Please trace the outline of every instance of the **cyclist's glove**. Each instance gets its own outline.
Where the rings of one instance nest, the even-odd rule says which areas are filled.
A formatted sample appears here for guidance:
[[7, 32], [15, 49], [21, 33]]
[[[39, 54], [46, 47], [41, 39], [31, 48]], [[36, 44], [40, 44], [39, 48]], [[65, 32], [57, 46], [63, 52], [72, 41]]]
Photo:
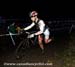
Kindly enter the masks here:
[[33, 38], [34, 36], [34, 34], [30, 34], [30, 36], [29, 34], [27, 38]]

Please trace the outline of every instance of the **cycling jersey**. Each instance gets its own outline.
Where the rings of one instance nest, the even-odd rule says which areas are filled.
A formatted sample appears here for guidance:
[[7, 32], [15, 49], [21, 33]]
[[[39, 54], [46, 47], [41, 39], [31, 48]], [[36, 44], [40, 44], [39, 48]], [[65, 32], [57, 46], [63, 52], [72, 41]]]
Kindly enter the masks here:
[[43, 33], [46, 37], [44, 38], [48, 38], [50, 34], [48, 27], [46, 26], [43, 20], [40, 20], [36, 22], [31, 22], [33, 23], [25, 28], [24, 29], [24, 30], [28, 30], [32, 28], [33, 26], [37, 25], [39, 28], [40, 33], [41, 31], [41, 35]]

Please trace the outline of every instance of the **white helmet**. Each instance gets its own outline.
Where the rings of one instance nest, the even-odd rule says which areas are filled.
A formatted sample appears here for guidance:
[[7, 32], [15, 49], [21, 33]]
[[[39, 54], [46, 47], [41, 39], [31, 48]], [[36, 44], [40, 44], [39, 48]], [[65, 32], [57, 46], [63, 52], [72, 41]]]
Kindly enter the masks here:
[[30, 17], [33, 17], [38, 15], [39, 14], [35, 11], [31, 11], [33, 12], [30, 12]]

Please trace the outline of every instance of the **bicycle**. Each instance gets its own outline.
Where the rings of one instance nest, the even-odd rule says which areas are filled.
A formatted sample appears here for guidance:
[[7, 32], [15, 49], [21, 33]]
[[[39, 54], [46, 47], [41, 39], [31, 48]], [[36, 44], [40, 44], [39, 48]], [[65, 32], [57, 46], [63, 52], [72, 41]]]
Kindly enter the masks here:
[[34, 39], [32, 39], [33, 37], [29, 37], [32, 32], [31, 33], [24, 31], [20, 34], [23, 36], [20, 37], [23, 37], [22, 41], [21, 41], [15, 51], [16, 57], [16, 58], [20, 58], [20, 55], [23, 55], [21, 54], [23, 49], [24, 51], [26, 48], [30, 48], [30, 46], [35, 44], [35, 41], [37, 44], [37, 36], [35, 36]]

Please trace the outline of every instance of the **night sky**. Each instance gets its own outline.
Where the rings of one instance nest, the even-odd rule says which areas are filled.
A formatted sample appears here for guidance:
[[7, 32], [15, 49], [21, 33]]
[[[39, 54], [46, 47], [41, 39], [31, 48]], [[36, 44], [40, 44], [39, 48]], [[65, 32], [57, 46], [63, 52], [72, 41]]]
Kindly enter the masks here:
[[71, 3], [61, 2], [63, 1], [59, 2], [54, 1], [56, 2], [52, 2], [48, 0], [25, 0], [24, 2], [20, 1], [12, 1], [8, 2], [10, 1], [6, 2], [8, 1], [2, 2], [2, 4], [0, 6], [0, 15], [5, 17], [6, 18], [10, 18], [8, 17], [15, 18], [27, 18], [28, 17], [28, 13], [33, 10], [35, 10], [39, 12], [39, 15], [40, 17], [48, 20], [52, 18], [70, 18], [68, 17], [73, 18], [75, 17], [74, 14], [75, 16], [74, 12], [75, 13], [73, 6], [74, 7], [73, 3], [71, 6]]

